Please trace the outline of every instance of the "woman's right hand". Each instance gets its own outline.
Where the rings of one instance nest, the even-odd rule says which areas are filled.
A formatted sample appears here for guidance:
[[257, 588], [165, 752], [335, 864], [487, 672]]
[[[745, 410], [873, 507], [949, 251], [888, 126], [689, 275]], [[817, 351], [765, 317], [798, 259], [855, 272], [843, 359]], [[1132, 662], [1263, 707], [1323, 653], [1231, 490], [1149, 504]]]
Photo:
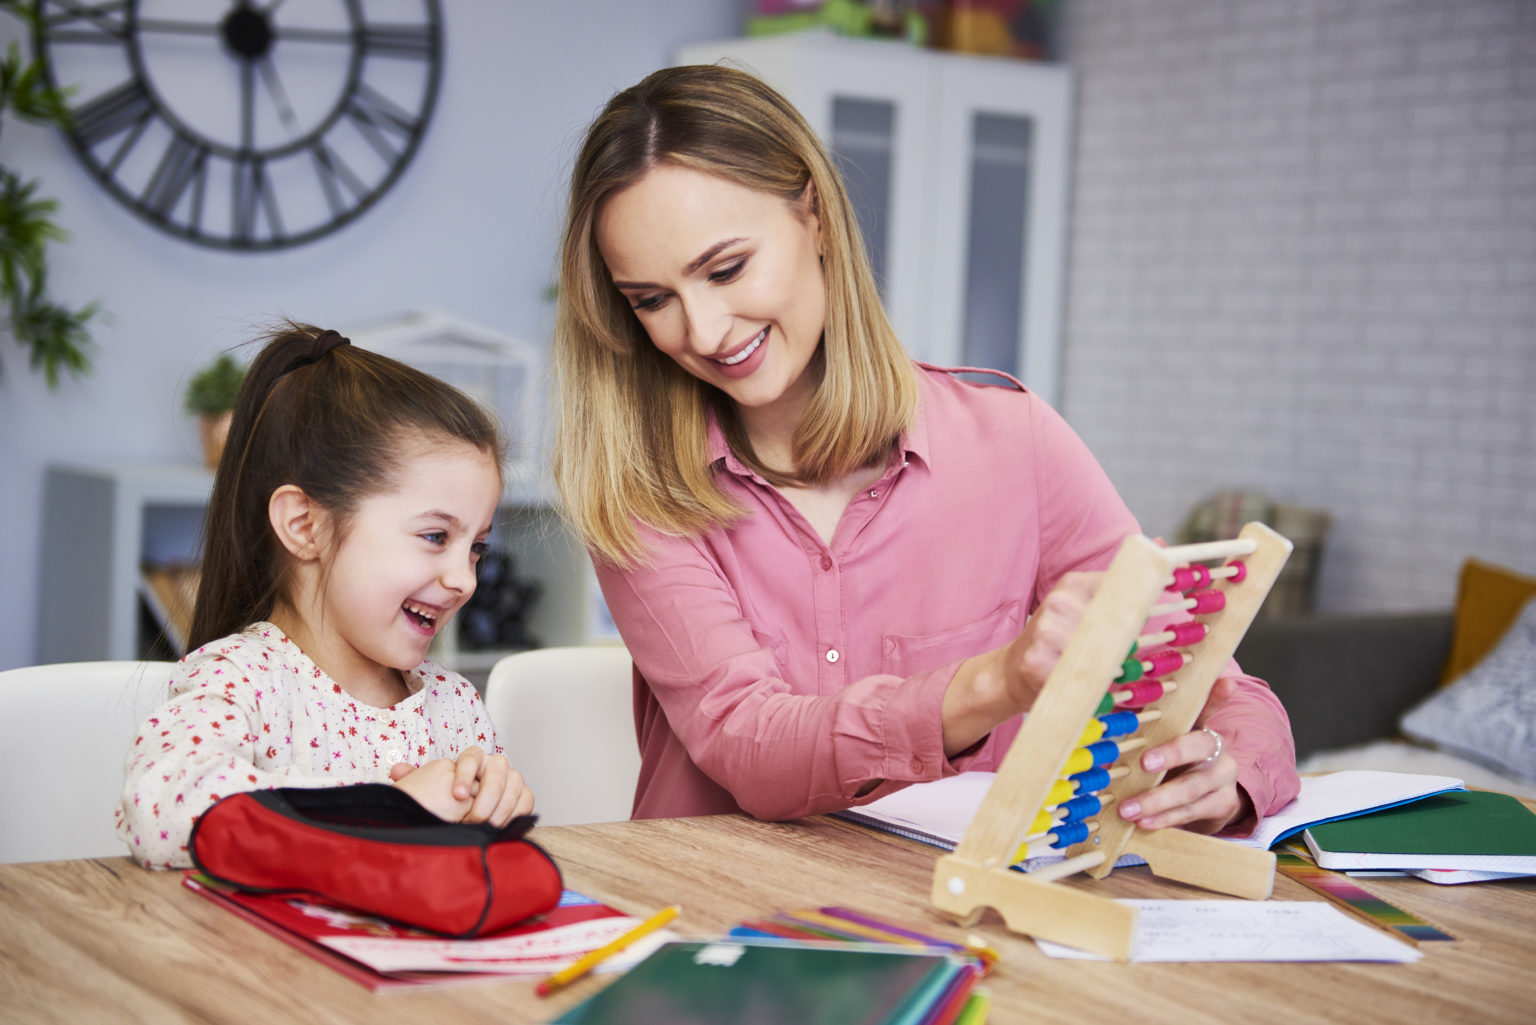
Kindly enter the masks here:
[[1019, 634], [1009, 644], [962, 662], [944, 697], [943, 714], [945, 754], [952, 758], [986, 736], [996, 726], [1018, 714], [1029, 711], [1077, 627], [1103, 576], [1102, 572], [1074, 572], [1063, 575], [1037, 607]]

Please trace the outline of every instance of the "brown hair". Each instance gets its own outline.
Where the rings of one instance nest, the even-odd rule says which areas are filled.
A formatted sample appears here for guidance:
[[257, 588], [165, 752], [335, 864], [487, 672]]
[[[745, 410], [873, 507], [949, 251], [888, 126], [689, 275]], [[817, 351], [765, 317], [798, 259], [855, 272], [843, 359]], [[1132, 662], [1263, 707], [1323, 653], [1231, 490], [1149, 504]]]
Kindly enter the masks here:
[[388, 489], [393, 483], [394, 457], [404, 435], [418, 434], [428, 441], [463, 441], [488, 454], [500, 468], [504, 446], [494, 418], [467, 396], [439, 379], [390, 358], [352, 346], [336, 335], [305, 324], [288, 323], [272, 333], [248, 370], [237, 399], [229, 435], [218, 466], [205, 522], [201, 576], [187, 643], [189, 651], [269, 617], [286, 584], [287, 554], [268, 522], [268, 503], [275, 489], [294, 484], [334, 518], [338, 538], [361, 499]]
[[[815, 133], [787, 100], [761, 80], [743, 71], [714, 65], [665, 68], [614, 96], [590, 127], [574, 168], [560, 263], [560, 300], [553, 343], [560, 405], [553, 471], [569, 518], [590, 548], [622, 565], [644, 558], [637, 523], [677, 536], [695, 536], [738, 519], [744, 512], [719, 489], [707, 456], [708, 411], [712, 406], [736, 455], [773, 484], [823, 484], [886, 457], [917, 406], [912, 366], [885, 317], [845, 187]], [[810, 192], [821, 227], [828, 312], [821, 346], [808, 371], [818, 376], [817, 391], [794, 436], [794, 472], [778, 473], [757, 461], [731, 402], [656, 349], [607, 272], [594, 235], [601, 204], [663, 162], [690, 168], [800, 204]]]

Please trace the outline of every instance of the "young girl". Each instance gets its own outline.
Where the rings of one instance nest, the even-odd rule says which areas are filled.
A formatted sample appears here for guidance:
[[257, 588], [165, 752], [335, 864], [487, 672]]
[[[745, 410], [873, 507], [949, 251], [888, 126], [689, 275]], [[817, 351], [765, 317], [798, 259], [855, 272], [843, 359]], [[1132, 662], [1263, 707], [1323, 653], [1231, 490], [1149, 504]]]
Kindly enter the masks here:
[[155, 868], [190, 866], [186, 843], [194, 820], [220, 797], [239, 791], [391, 781], [443, 820], [503, 824], [533, 807], [533, 796], [507, 762], [477, 693], [467, 681], [424, 660], [430, 642], [475, 590], [475, 571], [501, 495], [501, 441], [492, 419], [455, 388], [393, 360], [355, 347], [335, 332], [293, 324], [273, 335], [247, 372], [208, 507], [202, 572], [186, 656], [174, 671], [169, 700], [144, 723], [129, 752], [116, 829], [138, 861]]
[[[1094, 459], [1060, 416], [1009, 378], [987, 387], [909, 360], [883, 314], [844, 185], [813, 131], [785, 99], [749, 73], [711, 66], [663, 69], [614, 97], [590, 127], [573, 172], [555, 340], [562, 406], [555, 469], [566, 507], [593, 553], [599, 581], [637, 670], [635, 710], [643, 762], [633, 812], [638, 818], [740, 811], [781, 820], [848, 807], [915, 782], [998, 766], [1120, 542], [1139, 527]], [[1216, 686], [1195, 730], [1140, 755], [1147, 770], [1172, 770], [1162, 784], [1119, 804], [1118, 813], [1145, 826], [1240, 831], [1287, 802], [1299, 789], [1288, 719], [1267, 686], [1232, 666]]]

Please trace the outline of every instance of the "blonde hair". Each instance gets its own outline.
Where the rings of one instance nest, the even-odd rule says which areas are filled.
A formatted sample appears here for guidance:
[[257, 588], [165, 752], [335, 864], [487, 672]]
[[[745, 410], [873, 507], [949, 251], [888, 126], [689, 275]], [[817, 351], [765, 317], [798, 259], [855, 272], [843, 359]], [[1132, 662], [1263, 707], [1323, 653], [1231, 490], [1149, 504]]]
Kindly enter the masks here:
[[[918, 395], [911, 364], [885, 317], [845, 187], [813, 130], [787, 100], [755, 76], [730, 67], [703, 65], [663, 69], [614, 96], [590, 127], [573, 170], [568, 215], [562, 243], [554, 349], [559, 406], [553, 470], [567, 516], [593, 552], [623, 566], [645, 558], [639, 523], [670, 536], [695, 537], [746, 515], [721, 489], [709, 464], [707, 426], [712, 407], [736, 456], [773, 484], [822, 485], [885, 458], [911, 419]], [[794, 472], [775, 472], [758, 462], [730, 400], [657, 350], [607, 273], [594, 233], [603, 200], [636, 183], [661, 162], [691, 168], [796, 203], [810, 193], [821, 228], [827, 312], [822, 343], [807, 372], [818, 375], [816, 392], [793, 438]]]

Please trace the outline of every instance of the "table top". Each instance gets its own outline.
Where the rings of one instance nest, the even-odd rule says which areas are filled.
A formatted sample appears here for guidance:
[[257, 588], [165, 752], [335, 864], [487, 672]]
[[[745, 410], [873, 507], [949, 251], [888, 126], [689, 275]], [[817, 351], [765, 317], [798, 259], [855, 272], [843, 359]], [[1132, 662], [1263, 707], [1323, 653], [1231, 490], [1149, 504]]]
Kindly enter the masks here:
[[[145, 871], [124, 858], [0, 865], [0, 1018], [8, 1022], [311, 1022], [442, 1021], [465, 1025], [541, 1022], [597, 991], [608, 977], [590, 976], [543, 1000], [534, 995], [534, 981], [479, 980], [465, 984], [374, 993], [181, 886], [181, 874]], [[1421, 960], [1410, 964], [1338, 963], [1126, 964], [1048, 958], [990, 911], [974, 929], [1000, 951], [1003, 960], [983, 985], [991, 992], [993, 1024], [1075, 1022], [1087, 1015], [1136, 1023], [1315, 1022], [1530, 1022], [1536, 995], [1536, 878], [1444, 887], [1409, 878], [1366, 878], [1359, 885], [1457, 936], [1455, 941], [1425, 942]], [[828, 817], [772, 824], [734, 815], [540, 828], [531, 835], [558, 861], [567, 886], [640, 916], [673, 902], [684, 909], [672, 928], [687, 936], [718, 936], [737, 922], [776, 910], [841, 905], [959, 938], [962, 932], [931, 910], [927, 898], [937, 849]], [[1088, 887], [1105, 896], [1204, 900], [1212, 895], [1128, 867], [1100, 881], [1077, 877], [1055, 885]], [[1283, 874], [1276, 877], [1276, 900], [1322, 899]]]

